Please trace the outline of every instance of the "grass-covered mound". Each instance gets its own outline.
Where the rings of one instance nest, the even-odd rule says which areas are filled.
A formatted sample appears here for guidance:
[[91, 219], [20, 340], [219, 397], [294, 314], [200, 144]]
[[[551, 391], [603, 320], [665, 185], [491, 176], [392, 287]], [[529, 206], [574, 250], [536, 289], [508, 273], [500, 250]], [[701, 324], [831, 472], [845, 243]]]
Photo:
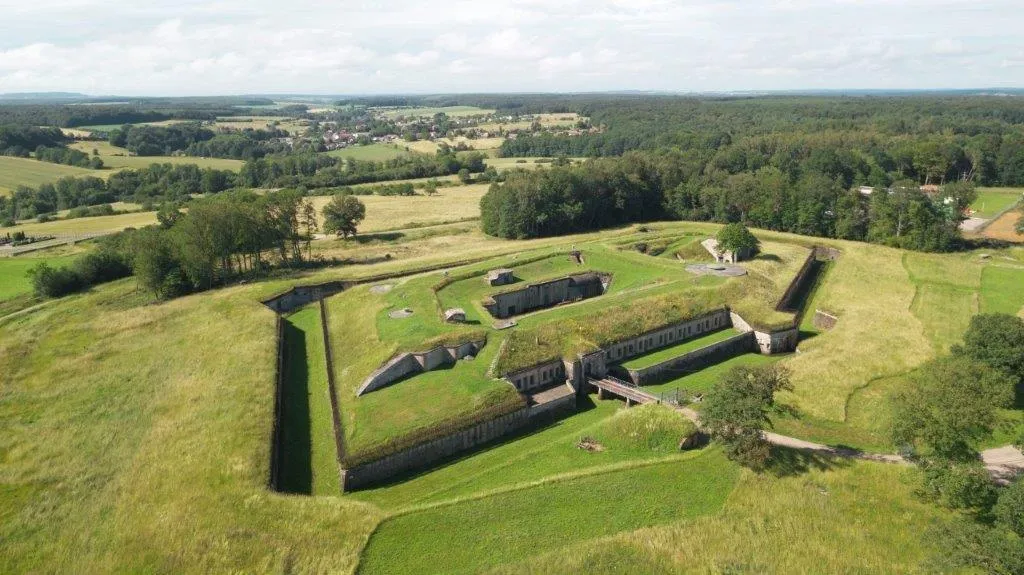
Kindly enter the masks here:
[[649, 404], [630, 409], [621, 410], [598, 426], [593, 433], [593, 438], [601, 448], [611, 450], [635, 451], [649, 453], [671, 453], [679, 450], [681, 440], [688, 437], [696, 431], [696, 427], [692, 422], [670, 407], [657, 404]]

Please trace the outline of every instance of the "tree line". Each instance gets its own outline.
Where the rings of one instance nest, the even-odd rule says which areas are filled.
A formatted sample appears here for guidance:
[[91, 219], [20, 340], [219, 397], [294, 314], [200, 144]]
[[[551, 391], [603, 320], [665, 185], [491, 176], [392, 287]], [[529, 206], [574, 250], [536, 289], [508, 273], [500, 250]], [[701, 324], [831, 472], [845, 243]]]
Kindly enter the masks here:
[[65, 145], [68, 139], [59, 128], [48, 127], [42, 128], [34, 126], [25, 127], [10, 125], [0, 125], [0, 155], [19, 157], [29, 157], [32, 151], [40, 147], [57, 147]]
[[959, 247], [958, 227], [964, 210], [977, 196], [972, 184], [955, 181], [929, 196], [913, 181], [901, 180], [868, 194], [846, 187], [843, 182], [810, 161], [788, 173], [773, 166], [734, 174], [723, 171], [706, 172], [686, 160], [686, 155], [676, 151], [650, 153], [630, 152], [619, 158], [601, 158], [570, 166], [556, 166], [546, 170], [510, 172], [503, 185], [493, 185], [481, 201], [482, 228], [486, 233], [507, 238], [526, 238], [570, 233], [657, 219], [678, 219], [743, 224], [768, 229], [817, 236], [872, 242], [924, 251], [947, 251]]

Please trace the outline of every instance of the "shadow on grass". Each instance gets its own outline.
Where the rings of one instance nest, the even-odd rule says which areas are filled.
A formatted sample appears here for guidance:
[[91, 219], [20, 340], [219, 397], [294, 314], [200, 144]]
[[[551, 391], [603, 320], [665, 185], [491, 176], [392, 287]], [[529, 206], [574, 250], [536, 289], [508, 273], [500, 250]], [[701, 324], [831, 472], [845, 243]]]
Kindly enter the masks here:
[[577, 410], [560, 414], [543, 414], [524, 428], [468, 450], [459, 453], [438, 461], [426, 467], [420, 468], [394, 476], [385, 481], [367, 487], [367, 489], [378, 489], [402, 483], [429, 474], [458, 463], [462, 461], [508, 444], [558, 427], [564, 424], [565, 420], [575, 415], [584, 413], [593, 409], [597, 406], [589, 396], [577, 398]]
[[310, 494], [312, 489], [311, 428], [309, 405], [309, 378], [306, 349], [306, 334], [288, 321], [284, 320], [283, 344], [285, 349], [282, 403], [280, 416], [281, 438], [279, 448], [279, 490], [288, 493]]
[[753, 258], [755, 260], [768, 261], [777, 263], [782, 261], [779, 255], [773, 254], [759, 254]]
[[853, 463], [849, 458], [809, 451], [777, 446], [771, 446], [771, 459], [765, 471], [777, 477], [789, 477], [798, 476], [813, 471], [824, 471], [849, 467]]

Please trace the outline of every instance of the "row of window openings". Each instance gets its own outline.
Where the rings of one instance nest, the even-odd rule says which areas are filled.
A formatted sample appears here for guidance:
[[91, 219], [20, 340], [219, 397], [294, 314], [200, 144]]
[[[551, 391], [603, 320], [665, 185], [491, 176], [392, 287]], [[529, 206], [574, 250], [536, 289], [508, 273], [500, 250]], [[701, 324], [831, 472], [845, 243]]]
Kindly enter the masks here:
[[[658, 336], [658, 346], [665, 345], [667, 336], [667, 343], [671, 343], [675, 338], [679, 338], [686, 337], [693, 335], [693, 325], [678, 328], [675, 333], [671, 332], [664, 334]], [[705, 320], [703, 330], [699, 330], [698, 333], [710, 329], [712, 326], [717, 328], [720, 324], [720, 318], [717, 317], [712, 320]], [[623, 348], [614, 349], [616, 359], [623, 357]], [[654, 337], [647, 338], [647, 348], [653, 346]], [[641, 352], [645, 350], [642, 339], [638, 344], [639, 348], [637, 351]], [[632, 354], [634, 351], [634, 344], [628, 344], [628, 353]], [[612, 352], [610, 349], [606, 354], [606, 360], [612, 360]]]
[[[535, 375], [529, 375], [520, 379], [516, 379], [514, 383], [517, 389], [529, 388], [535, 385]], [[542, 372], [541, 377], [541, 383], [557, 375], [557, 368], [551, 368]]]

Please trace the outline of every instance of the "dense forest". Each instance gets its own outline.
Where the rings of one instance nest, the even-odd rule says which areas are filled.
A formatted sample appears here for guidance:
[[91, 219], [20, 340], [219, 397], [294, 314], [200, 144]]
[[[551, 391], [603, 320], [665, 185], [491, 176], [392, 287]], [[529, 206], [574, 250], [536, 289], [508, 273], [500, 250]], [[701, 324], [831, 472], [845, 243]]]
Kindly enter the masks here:
[[941, 191], [928, 195], [912, 180], [901, 180], [868, 195], [848, 188], [841, 180], [814, 163], [803, 167], [796, 178], [773, 166], [731, 174], [724, 170], [704, 174], [699, 163], [687, 163], [683, 152], [668, 151], [659, 153], [631, 152], [620, 158], [595, 159], [571, 166], [530, 172], [520, 171], [509, 174], [503, 185], [493, 185], [481, 202], [483, 231], [490, 234], [510, 238], [529, 238], [598, 229], [615, 225], [668, 218], [720, 222], [742, 222], [752, 226], [807, 235], [867, 241], [926, 251], [948, 251], [959, 246], [958, 226], [962, 212], [975, 198], [974, 184], [957, 182], [944, 186]]
[[266, 98], [211, 97], [207, 98], [154, 98], [140, 99], [130, 103], [125, 102], [58, 104], [32, 103], [5, 103], [0, 106], [0, 125], [35, 126], [49, 126], [69, 128], [93, 125], [110, 125], [131, 123], [154, 122], [174, 119], [202, 121], [213, 120], [219, 116], [246, 115], [252, 112], [239, 106], [273, 105], [273, 101]]

